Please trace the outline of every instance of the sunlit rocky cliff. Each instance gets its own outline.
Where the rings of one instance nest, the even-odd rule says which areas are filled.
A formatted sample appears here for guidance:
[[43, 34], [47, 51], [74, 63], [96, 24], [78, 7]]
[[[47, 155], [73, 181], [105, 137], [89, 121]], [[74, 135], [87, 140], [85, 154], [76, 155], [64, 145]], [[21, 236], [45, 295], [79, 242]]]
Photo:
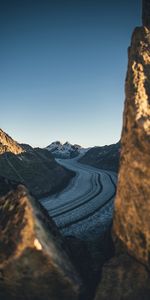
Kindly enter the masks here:
[[99, 300], [110, 299], [114, 300], [127, 299], [133, 300], [150, 299], [150, 273], [146, 270], [150, 269], [150, 0], [143, 0], [143, 26], [135, 29], [132, 36], [132, 40], [128, 52], [129, 60], [125, 88], [126, 96], [124, 113], [123, 118], [123, 127], [121, 141], [122, 146], [121, 155], [117, 194], [115, 202], [115, 212], [113, 226], [113, 236], [115, 243], [116, 255], [103, 269], [102, 279], [99, 286], [95, 300]]
[[19, 154], [24, 152], [24, 149], [15, 141], [7, 134], [1, 129], [0, 130], [0, 154], [2, 154], [6, 152], [11, 152], [15, 154]]

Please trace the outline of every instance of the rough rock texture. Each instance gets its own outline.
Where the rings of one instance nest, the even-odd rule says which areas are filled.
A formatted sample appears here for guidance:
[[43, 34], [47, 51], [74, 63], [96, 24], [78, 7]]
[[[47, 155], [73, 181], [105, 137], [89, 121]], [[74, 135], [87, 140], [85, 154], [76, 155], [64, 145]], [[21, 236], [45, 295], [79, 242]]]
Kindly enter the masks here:
[[64, 250], [64, 244], [63, 240], [59, 234], [55, 225], [40, 205], [31, 197], [23, 186], [18, 186], [16, 190], [10, 192], [4, 197], [0, 197], [0, 282], [0, 299], [15, 300], [47, 300], [78, 299], [80, 281], [73, 268]]
[[0, 154], [7, 152], [11, 152], [15, 154], [19, 154], [25, 151], [24, 150], [16, 141], [15, 141], [7, 134], [1, 129], [0, 130]]
[[145, 267], [140, 264], [132, 258], [125, 254], [123, 254], [118, 257], [116, 257], [109, 261], [105, 266], [103, 270], [101, 283], [97, 291], [96, 295], [95, 300], [110, 300], [108, 299], [115, 300], [150, 300], [150, 275], [145, 268]]
[[150, 274], [148, 270], [150, 269], [150, 26], [150, 1], [143, 0], [143, 23], [145, 27], [136, 28], [133, 34], [131, 46], [129, 49], [129, 59], [127, 76], [126, 81], [126, 96], [122, 136], [121, 141], [122, 146], [118, 184], [115, 206], [115, 213], [113, 229], [113, 233], [116, 251], [115, 256], [109, 263], [104, 266], [100, 283], [97, 291], [95, 300], [150, 300]]
[[131, 46], [129, 49], [129, 61], [126, 82], [126, 100], [125, 105], [123, 129], [121, 143], [122, 141], [122, 146], [119, 176], [117, 194], [115, 204], [115, 208], [114, 229], [115, 233], [127, 248], [128, 252], [140, 261], [150, 267], [150, 31], [145, 27], [136, 28], [133, 34]]

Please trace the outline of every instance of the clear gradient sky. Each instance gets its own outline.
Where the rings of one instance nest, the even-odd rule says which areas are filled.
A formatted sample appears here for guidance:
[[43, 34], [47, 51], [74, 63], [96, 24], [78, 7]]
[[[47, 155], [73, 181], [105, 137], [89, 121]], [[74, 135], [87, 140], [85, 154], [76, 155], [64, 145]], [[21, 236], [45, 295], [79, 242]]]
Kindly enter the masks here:
[[135, 26], [139, 26], [141, 22], [141, 0], [109, 0], [105, 1], [95, 0], [0, 0], [0, 127], [18, 141], [28, 143], [34, 146], [46, 146], [55, 140], [68, 141], [86, 146], [110, 144], [119, 140], [122, 126], [122, 115], [124, 99], [124, 83], [127, 67], [127, 48], [130, 43], [131, 34]]

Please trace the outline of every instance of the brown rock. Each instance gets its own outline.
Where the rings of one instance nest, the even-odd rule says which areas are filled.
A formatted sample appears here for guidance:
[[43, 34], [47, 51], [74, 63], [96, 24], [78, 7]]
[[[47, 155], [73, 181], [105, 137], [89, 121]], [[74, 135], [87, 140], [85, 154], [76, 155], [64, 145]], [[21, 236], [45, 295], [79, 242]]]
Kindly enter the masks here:
[[[131, 46], [129, 49], [129, 59], [127, 76], [126, 81], [126, 96], [122, 136], [121, 141], [122, 146], [118, 184], [117, 193], [115, 203], [115, 214], [113, 228], [114, 239], [116, 251], [116, 255], [108, 264], [104, 265], [101, 281], [99, 285], [95, 300], [150, 300], [150, 274], [146, 267], [150, 268], [150, 26], [150, 1], [143, 1], [143, 23], [144, 27], [136, 28], [133, 34]], [[130, 257], [127, 252], [132, 255]]]
[[114, 231], [118, 238], [123, 242], [129, 253], [135, 257], [140, 261], [150, 267], [150, 31], [145, 27], [140, 28], [136, 28], [133, 34], [131, 46], [129, 50], [129, 61], [126, 82], [126, 98], [125, 105], [123, 129], [121, 141], [122, 145], [119, 178], [115, 206]]
[[63, 240], [58, 232], [54, 223], [47, 215], [42, 207], [31, 197], [23, 186], [18, 186], [16, 190], [10, 192], [4, 197], [0, 197], [0, 282], [0, 299], [15, 300], [41, 300], [78, 299], [80, 281], [65, 252], [65, 248]]
[[110, 300], [108, 299], [115, 300], [150, 300], [150, 275], [147, 271], [144, 266], [143, 266], [127, 255], [123, 255], [114, 258], [104, 266], [102, 275], [102, 279], [97, 291], [96, 295], [95, 300]]
[[150, 0], [143, 0], [143, 4], [142, 15], [143, 26], [150, 27]]
[[11, 152], [15, 154], [19, 154], [25, 151], [24, 150], [16, 141], [15, 141], [7, 134], [1, 129], [0, 130], [0, 154], [2, 154], [6, 152]]

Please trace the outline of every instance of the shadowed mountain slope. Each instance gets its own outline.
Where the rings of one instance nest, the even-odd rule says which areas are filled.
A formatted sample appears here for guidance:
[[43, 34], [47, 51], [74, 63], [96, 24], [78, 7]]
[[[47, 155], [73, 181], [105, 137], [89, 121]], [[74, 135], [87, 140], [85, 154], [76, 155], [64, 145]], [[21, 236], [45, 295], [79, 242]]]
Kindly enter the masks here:
[[0, 141], [0, 147], [1, 151], [0, 160], [0, 176], [4, 177], [13, 181], [24, 184], [34, 196], [39, 197], [46, 195], [51, 194], [58, 191], [66, 186], [74, 174], [74, 173], [67, 170], [61, 166], [57, 164], [57, 163], [52, 155], [48, 150], [44, 149], [28, 147], [24, 146], [22, 147], [16, 142], [1, 130]]
[[107, 146], [108, 145], [101, 147], [95, 147], [90, 149], [84, 156], [79, 159], [79, 162], [93, 166], [98, 168], [103, 169], [109, 170], [117, 172], [119, 167], [120, 148], [120, 142], [118, 142], [118, 143]]

